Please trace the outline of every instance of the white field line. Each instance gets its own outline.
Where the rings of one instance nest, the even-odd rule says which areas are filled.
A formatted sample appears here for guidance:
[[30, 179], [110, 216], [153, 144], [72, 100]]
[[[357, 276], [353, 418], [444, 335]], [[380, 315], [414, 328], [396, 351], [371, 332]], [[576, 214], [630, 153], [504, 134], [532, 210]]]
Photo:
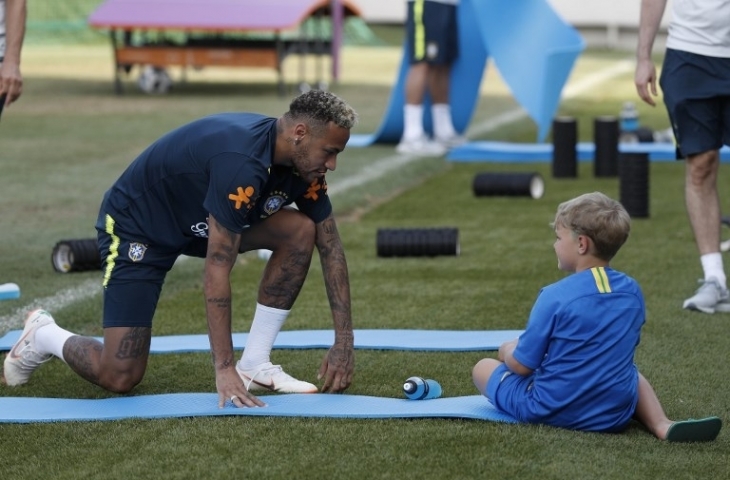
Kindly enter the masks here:
[[[99, 280], [88, 280], [74, 287], [63, 290], [52, 296], [35, 299], [8, 315], [0, 317], [0, 333], [22, 326], [25, 313], [33, 309], [42, 307], [52, 312], [63, 308], [74, 303], [94, 296], [101, 292], [100, 278]], [[336, 195], [380, 178], [404, 165], [423, 159], [424, 157], [408, 155], [393, 155], [379, 160], [365, 167], [355, 174], [338, 180], [337, 184], [329, 187], [328, 191], [329, 195]], [[563, 98], [568, 99], [579, 95], [633, 69], [633, 62], [629, 60], [624, 60], [589, 75], [567, 86], [563, 92]], [[527, 114], [522, 108], [515, 108], [469, 128], [468, 136], [478, 136], [508, 124], [523, 119]]]

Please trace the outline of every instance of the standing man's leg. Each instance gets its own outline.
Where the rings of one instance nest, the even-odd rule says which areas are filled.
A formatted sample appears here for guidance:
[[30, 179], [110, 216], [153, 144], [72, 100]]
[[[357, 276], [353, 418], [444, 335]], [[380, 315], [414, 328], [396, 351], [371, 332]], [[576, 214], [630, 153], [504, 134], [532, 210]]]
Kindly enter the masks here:
[[403, 120], [403, 132], [399, 143], [396, 148], [397, 153], [430, 156], [440, 156], [446, 153], [446, 148], [438, 143], [431, 140], [426, 133], [423, 126], [424, 112], [424, 102], [429, 83], [431, 68], [429, 56], [437, 45], [430, 45], [430, 28], [427, 22], [428, 14], [427, 9], [432, 8], [432, 2], [421, 0], [408, 0], [407, 5], [406, 34], [407, 40], [406, 58], [410, 65], [405, 82]]
[[667, 48], [660, 78], [664, 99], [677, 142], [678, 156], [685, 159], [685, 204], [690, 224], [700, 256], [703, 273], [702, 284], [693, 296], [684, 301], [683, 308], [707, 313], [730, 311], [730, 300], [720, 247], [721, 213], [717, 186], [719, 165], [719, 147], [730, 140], [730, 103], [726, 99], [730, 81], [730, 59], [720, 59]]
[[720, 247], [721, 213], [717, 184], [719, 165], [719, 151], [714, 150], [689, 156], [686, 161], [685, 186], [685, 202], [690, 223], [699, 253], [704, 275], [702, 286], [695, 295], [684, 302], [684, 308], [710, 313], [717, 311], [730, 311], [730, 304], [724, 267]]
[[431, 66], [429, 78], [429, 91], [432, 101], [432, 116], [434, 131], [434, 137], [437, 142], [448, 148], [454, 147], [462, 144], [466, 142], [466, 138], [458, 134], [453, 125], [453, 120], [449, 98], [451, 69], [451, 65], [441, 64]]

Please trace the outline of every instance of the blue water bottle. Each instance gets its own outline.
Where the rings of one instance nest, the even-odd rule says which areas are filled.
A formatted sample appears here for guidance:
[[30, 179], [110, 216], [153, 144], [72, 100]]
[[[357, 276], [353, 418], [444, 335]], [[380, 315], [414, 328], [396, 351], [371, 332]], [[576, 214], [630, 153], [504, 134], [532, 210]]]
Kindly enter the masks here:
[[619, 143], [639, 143], [639, 138], [638, 134], [639, 126], [639, 114], [634, 102], [625, 102], [620, 113], [620, 126]]
[[432, 379], [426, 379], [417, 376], [413, 376], [408, 378], [403, 385], [403, 392], [408, 399], [415, 400], [424, 400], [437, 398], [441, 396], [442, 392], [442, 387], [438, 382]]

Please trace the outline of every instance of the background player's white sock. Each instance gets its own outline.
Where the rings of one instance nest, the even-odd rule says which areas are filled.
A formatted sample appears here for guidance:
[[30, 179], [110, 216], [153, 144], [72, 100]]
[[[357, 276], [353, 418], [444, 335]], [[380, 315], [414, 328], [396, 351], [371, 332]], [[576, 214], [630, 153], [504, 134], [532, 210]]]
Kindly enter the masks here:
[[411, 141], [419, 138], [424, 135], [423, 124], [423, 106], [414, 104], [405, 104], [404, 109], [404, 130], [402, 138], [403, 141]]
[[722, 255], [720, 252], [713, 253], [702, 255], [700, 258], [704, 273], [705, 281], [713, 277], [719, 281], [722, 288], [727, 288], [726, 282], [727, 282], [724, 270]]
[[453, 126], [450, 104], [434, 104], [431, 109], [434, 128], [434, 136], [439, 139], [448, 139], [456, 136], [457, 134]]

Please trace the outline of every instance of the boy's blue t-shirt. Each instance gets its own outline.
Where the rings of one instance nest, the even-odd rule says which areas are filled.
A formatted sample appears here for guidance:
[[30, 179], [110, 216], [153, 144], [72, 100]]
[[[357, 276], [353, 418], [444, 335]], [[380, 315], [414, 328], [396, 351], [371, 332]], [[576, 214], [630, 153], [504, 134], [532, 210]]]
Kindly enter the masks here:
[[594, 268], [574, 274], [542, 289], [533, 308], [527, 325], [514, 351], [514, 359], [535, 372], [531, 377], [532, 384], [523, 407], [523, 420], [548, 424], [573, 429], [599, 431], [611, 430], [625, 426], [633, 415], [638, 399], [638, 372], [634, 364], [635, 349], [640, 340], [640, 331], [645, 320], [645, 303], [638, 283], [629, 276], [609, 268]]
[[221, 224], [233, 232], [240, 233], [246, 228], [269, 217], [285, 205], [295, 202], [299, 209], [317, 223], [325, 219], [332, 211], [324, 179], [306, 184], [292, 167], [272, 166], [276, 137], [276, 118], [252, 113], [223, 113], [205, 117], [182, 126], [166, 134], [146, 149], [127, 169], [105, 195], [102, 212], [110, 214], [116, 223], [115, 231], [141, 241], [175, 249], [184, 247], [192, 238], [207, 238], [209, 212]]

